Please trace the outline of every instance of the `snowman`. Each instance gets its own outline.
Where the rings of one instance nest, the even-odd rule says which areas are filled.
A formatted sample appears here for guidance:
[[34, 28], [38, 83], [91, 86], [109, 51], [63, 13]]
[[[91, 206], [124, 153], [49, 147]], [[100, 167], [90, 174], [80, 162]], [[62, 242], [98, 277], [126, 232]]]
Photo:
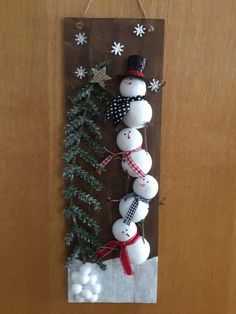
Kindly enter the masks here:
[[132, 266], [137, 265], [143, 264], [148, 258], [150, 254], [150, 246], [147, 240], [141, 237], [137, 231], [137, 227], [135, 223], [131, 222], [130, 225], [125, 224], [122, 217], [121, 219], [116, 220], [112, 227], [112, 231], [113, 235], [116, 240], [109, 241], [108, 243], [104, 244], [105, 249], [97, 252], [97, 255], [101, 258], [106, 256], [119, 246], [120, 250], [120, 261], [126, 275], [132, 275], [134, 274]]
[[149, 172], [152, 166], [152, 159], [149, 153], [141, 147], [143, 140], [141, 133], [137, 129], [133, 128], [123, 128], [118, 134], [116, 140], [117, 145], [120, 150], [124, 152], [122, 157], [124, 158], [121, 163], [124, 171], [128, 173], [132, 177], [142, 177]]
[[151, 121], [152, 115], [152, 107], [144, 98], [147, 89], [144, 77], [144, 70], [148, 59], [138, 55], [129, 56], [127, 70], [126, 74], [122, 78], [119, 89], [121, 96], [119, 96], [112, 101], [105, 115], [105, 119], [110, 119], [112, 116], [115, 126], [122, 120], [125, 125], [129, 127], [138, 129], [145, 127], [145, 125]]
[[149, 202], [155, 197], [158, 192], [159, 187], [158, 183], [154, 177], [150, 175], [146, 175], [145, 178], [138, 178], [134, 180], [133, 187], [133, 193], [128, 194], [122, 198], [119, 204], [119, 211], [124, 220], [125, 224], [130, 224], [131, 221], [136, 223], [140, 221], [145, 219], [148, 213], [149, 209]]

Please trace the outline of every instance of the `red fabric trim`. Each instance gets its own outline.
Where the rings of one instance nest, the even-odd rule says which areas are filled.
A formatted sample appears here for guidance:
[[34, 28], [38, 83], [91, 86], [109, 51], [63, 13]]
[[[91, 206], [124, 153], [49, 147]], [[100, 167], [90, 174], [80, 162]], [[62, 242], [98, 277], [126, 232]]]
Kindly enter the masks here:
[[139, 71], [131, 70], [129, 72], [128, 70], [126, 74], [129, 75], [134, 75], [140, 77], [144, 78], [142, 77], [144, 77], [144, 73]]
[[99, 251], [97, 251], [97, 256], [101, 258], [105, 257], [106, 256], [112, 252], [116, 247], [119, 247], [120, 249], [120, 260], [125, 274], [128, 275], [134, 275], [132, 267], [128, 254], [127, 250], [127, 246], [133, 244], [140, 238], [140, 235], [137, 231], [136, 235], [127, 241], [122, 242], [113, 240], [108, 242], [103, 246], [107, 247]]

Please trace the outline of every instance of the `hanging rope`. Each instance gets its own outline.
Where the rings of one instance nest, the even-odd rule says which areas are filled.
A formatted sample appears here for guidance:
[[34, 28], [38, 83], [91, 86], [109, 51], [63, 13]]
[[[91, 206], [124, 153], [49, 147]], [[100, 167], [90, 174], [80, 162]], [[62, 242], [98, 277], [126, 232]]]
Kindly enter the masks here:
[[[141, 0], [137, 0], [137, 2], [139, 6], [139, 7], [141, 10], [143, 17], [146, 18], [146, 13], [142, 3]], [[83, 16], [85, 16], [89, 10], [92, 4], [93, 0], [89, 0], [87, 3], [86, 7], [84, 11]]]

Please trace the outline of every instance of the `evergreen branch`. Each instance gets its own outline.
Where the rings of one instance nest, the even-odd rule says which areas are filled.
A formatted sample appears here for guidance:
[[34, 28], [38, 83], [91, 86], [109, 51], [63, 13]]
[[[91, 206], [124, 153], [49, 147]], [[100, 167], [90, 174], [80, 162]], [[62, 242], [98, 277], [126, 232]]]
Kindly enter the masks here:
[[68, 119], [71, 120], [79, 116], [80, 115], [86, 110], [86, 112], [92, 114], [90, 115], [99, 119], [101, 118], [101, 114], [99, 109], [96, 105], [94, 101], [90, 100], [86, 100], [88, 101], [81, 101], [75, 105], [74, 105], [68, 110], [67, 115]]
[[73, 241], [75, 237], [75, 233], [73, 229], [73, 225], [71, 225], [68, 229], [68, 230], [65, 235], [64, 238], [64, 242], [66, 246], [71, 245], [71, 244]]
[[78, 236], [79, 239], [81, 239], [91, 246], [95, 247], [96, 249], [99, 245], [99, 241], [98, 241], [96, 236], [94, 235], [93, 235], [84, 229], [83, 227], [76, 225], [77, 226], [73, 226], [74, 233]]
[[76, 186], [70, 185], [70, 187], [69, 185], [65, 191], [64, 189], [64, 196], [66, 200], [69, 200], [73, 198], [73, 197], [77, 198], [82, 202], [87, 204], [93, 207], [95, 211], [101, 210], [101, 205], [100, 203], [95, 197], [88, 193], [77, 188]]
[[100, 139], [102, 138], [102, 134], [98, 125], [92, 120], [85, 117], [84, 120], [85, 125], [87, 126], [90, 131], [96, 138]]
[[81, 250], [82, 249], [78, 246], [77, 246], [73, 248], [72, 248], [70, 252], [66, 262], [65, 267], [68, 269], [72, 266], [73, 262], [77, 257], [78, 259], [79, 254]]
[[[70, 219], [74, 219], [73, 216], [76, 218], [78, 218], [81, 222], [85, 224], [89, 227], [93, 228], [96, 235], [99, 233], [100, 229], [100, 228], [99, 224], [82, 209], [80, 208], [76, 205], [72, 205], [68, 208], [64, 209], [64, 214], [65, 218]], [[71, 237], [71, 233], [69, 232], [66, 239], [67, 239], [72, 242], [73, 238]], [[73, 234], [74, 236], [74, 231]]]
[[99, 191], [102, 189], [102, 185], [100, 181], [95, 178], [95, 177], [91, 175], [85, 170], [80, 166], [75, 164], [69, 164], [69, 165], [65, 167], [63, 173], [63, 177], [66, 179], [73, 179], [74, 176], [78, 176], [83, 180], [90, 184], [95, 190]]
[[101, 167], [100, 168], [100, 163], [92, 156], [85, 150], [77, 146], [72, 146], [71, 148], [67, 150], [64, 154], [64, 158], [68, 163], [73, 162], [75, 162], [78, 156], [86, 162], [87, 162], [92, 165], [95, 169], [99, 170]]
[[65, 142], [65, 147], [67, 148], [71, 146], [76, 144], [79, 140], [83, 141], [86, 145], [98, 155], [101, 156], [103, 156], [105, 152], [104, 147], [92, 139], [92, 137], [88, 134], [82, 131], [78, 132], [71, 133], [65, 137], [64, 144]]

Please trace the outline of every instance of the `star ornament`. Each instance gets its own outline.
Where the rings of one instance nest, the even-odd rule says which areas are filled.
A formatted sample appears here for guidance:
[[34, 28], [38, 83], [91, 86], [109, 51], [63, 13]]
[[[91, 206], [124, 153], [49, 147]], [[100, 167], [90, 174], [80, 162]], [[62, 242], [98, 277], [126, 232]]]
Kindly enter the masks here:
[[94, 68], [91, 68], [91, 70], [93, 74], [92, 80], [89, 82], [93, 83], [97, 83], [102, 87], [104, 88], [105, 86], [105, 81], [111, 80], [112, 78], [106, 74], [106, 68], [105, 65], [102, 69], [98, 70]]

